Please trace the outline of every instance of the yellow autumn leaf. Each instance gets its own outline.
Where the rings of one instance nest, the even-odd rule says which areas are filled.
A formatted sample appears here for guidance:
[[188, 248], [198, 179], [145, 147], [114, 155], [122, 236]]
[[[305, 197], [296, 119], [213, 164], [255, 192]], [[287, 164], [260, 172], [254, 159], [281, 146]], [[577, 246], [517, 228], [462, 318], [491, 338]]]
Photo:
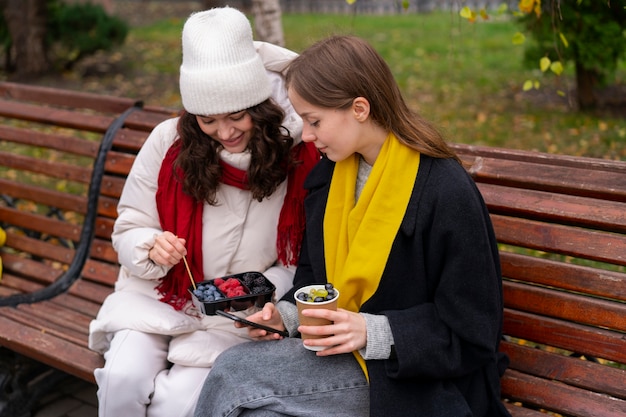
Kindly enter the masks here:
[[354, 4], [356, 1], [357, 0], [346, 0], [346, 3], [350, 5]]
[[513, 35], [512, 42], [513, 44], [518, 45], [523, 44], [525, 41], [525, 35], [520, 32], [518, 32]]
[[559, 75], [563, 72], [563, 67], [560, 61], [554, 61], [550, 66], [550, 70], [555, 74], [558, 76]]
[[537, 80], [536, 79], [533, 83], [534, 90], [535, 89], [539, 89], [540, 87], [540, 82]]
[[467, 6], [466, 6], [461, 9], [459, 14], [460, 14], [461, 17], [469, 20], [473, 20], [475, 17], [475, 13]]
[[560, 97], [565, 97], [565, 95], [566, 95], [564, 91], [561, 90], [557, 90], [557, 95], [562, 96]]
[[535, 0], [520, 0], [518, 4], [519, 10], [527, 14], [531, 13], [533, 11], [535, 4]]
[[485, 9], [484, 8], [479, 11], [479, 13], [480, 15], [483, 20], [488, 20], [489, 18], [489, 16]]
[[533, 87], [533, 82], [530, 80], [526, 80], [523, 85], [523, 91], [528, 91], [532, 89]]
[[560, 33], [559, 31], [559, 36], [561, 41], [566, 48], [570, 47], [569, 46], [569, 44], [566, 38], [561, 31]]
[[543, 72], [547, 71], [550, 67], [551, 61], [548, 57], [542, 57], [540, 60], [539, 65], [542, 72]]

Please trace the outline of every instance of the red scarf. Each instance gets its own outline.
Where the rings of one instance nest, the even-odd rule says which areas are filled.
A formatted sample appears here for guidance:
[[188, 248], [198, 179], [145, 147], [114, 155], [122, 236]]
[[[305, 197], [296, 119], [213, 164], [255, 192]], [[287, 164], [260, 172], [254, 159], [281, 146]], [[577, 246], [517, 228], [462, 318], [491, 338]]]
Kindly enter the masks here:
[[[202, 259], [202, 217], [204, 202], [198, 202], [182, 190], [182, 181], [184, 174], [180, 168], [174, 172], [174, 163], [180, 151], [181, 141], [177, 140], [169, 149], [162, 163], [159, 174], [156, 201], [161, 226], [164, 231], [169, 231], [179, 237], [186, 239], [187, 257], [191, 271], [196, 282], [204, 281]], [[292, 148], [292, 159], [296, 162], [289, 171], [286, 196], [280, 213], [277, 231], [277, 244], [278, 260], [286, 265], [297, 265], [305, 224], [303, 201], [307, 193], [303, 186], [304, 181], [310, 170], [319, 160], [319, 154], [314, 145], [302, 142]], [[156, 288], [161, 296], [161, 301], [168, 303], [178, 310], [182, 309], [190, 297], [188, 291], [190, 280], [184, 263], [181, 262], [172, 267]], [[221, 161], [223, 174], [221, 182], [242, 189], [248, 189], [247, 172], [231, 166]]]

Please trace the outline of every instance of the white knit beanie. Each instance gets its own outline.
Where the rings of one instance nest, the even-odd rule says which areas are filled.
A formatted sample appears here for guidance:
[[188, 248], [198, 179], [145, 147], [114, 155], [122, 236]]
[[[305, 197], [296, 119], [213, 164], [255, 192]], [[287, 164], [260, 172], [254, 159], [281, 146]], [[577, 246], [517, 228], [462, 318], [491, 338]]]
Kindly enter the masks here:
[[185, 23], [182, 34], [182, 64], [180, 68], [180, 89], [183, 107], [190, 113], [198, 115], [213, 115], [240, 111], [259, 104], [271, 96], [270, 82], [262, 61], [254, 46], [251, 26], [245, 15], [234, 8], [225, 7], [212, 9], [192, 14]]

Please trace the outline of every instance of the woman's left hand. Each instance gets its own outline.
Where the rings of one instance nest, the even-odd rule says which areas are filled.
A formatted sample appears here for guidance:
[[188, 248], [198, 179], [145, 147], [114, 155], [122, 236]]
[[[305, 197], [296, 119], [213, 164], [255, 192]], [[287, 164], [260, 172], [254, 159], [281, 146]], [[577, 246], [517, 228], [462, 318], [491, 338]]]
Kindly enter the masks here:
[[367, 329], [365, 319], [362, 315], [342, 309], [336, 311], [325, 309], [305, 309], [302, 314], [311, 317], [325, 318], [335, 323], [323, 326], [306, 326], [302, 325], [297, 328], [302, 333], [324, 336], [329, 336], [321, 339], [308, 339], [303, 342], [309, 346], [319, 346], [326, 347], [324, 350], [316, 352], [318, 356], [327, 356], [336, 354], [349, 353], [361, 349], [366, 346], [367, 338]]

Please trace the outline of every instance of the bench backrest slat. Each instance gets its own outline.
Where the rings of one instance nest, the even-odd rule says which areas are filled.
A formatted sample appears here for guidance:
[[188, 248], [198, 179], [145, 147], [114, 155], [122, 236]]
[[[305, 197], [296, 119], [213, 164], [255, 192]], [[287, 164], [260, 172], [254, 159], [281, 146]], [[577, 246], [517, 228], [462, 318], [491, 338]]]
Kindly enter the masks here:
[[582, 265], [561, 262], [508, 252], [501, 252], [501, 260], [503, 276], [533, 284], [538, 284], [599, 297], [610, 298], [620, 301], [626, 302], [626, 275], [619, 272], [600, 269]]

